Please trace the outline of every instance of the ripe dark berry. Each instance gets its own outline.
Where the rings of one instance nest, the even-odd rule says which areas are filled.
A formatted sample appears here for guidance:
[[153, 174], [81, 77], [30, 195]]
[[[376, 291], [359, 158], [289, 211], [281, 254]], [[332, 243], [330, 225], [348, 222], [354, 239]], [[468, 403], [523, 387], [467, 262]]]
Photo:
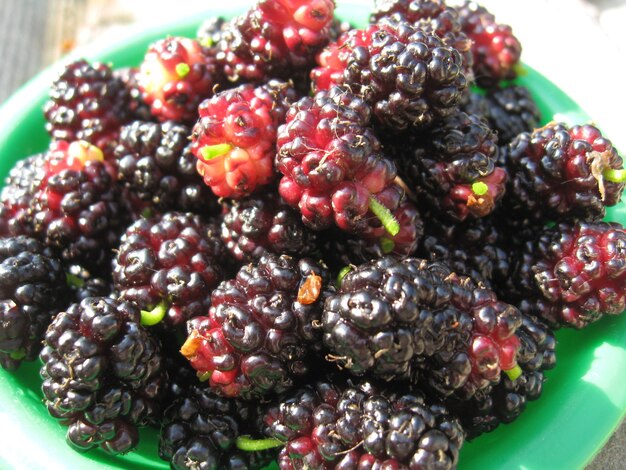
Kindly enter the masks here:
[[91, 64], [83, 59], [68, 64], [52, 84], [49, 94], [50, 98], [43, 108], [46, 119], [46, 129], [53, 139], [67, 141], [84, 140], [100, 148], [106, 152], [119, 133], [119, 128], [131, 118], [129, 112], [131, 96], [121, 79], [115, 77], [110, 67], [100, 63]]
[[323, 303], [329, 292], [327, 271], [324, 266], [306, 257], [298, 261], [287, 256], [269, 255], [241, 268], [236, 277], [219, 285], [211, 294], [211, 306], [208, 316], [193, 318], [187, 325], [189, 336], [180, 351], [188, 358], [200, 377], [208, 380], [208, 385], [222, 395], [247, 399], [266, 397], [271, 394], [284, 392], [292, 386], [296, 378], [301, 377], [312, 368], [313, 351], [319, 348], [319, 332], [315, 330], [313, 323], [320, 320]]
[[37, 154], [17, 162], [5, 180], [0, 196], [0, 236], [7, 237], [24, 235], [33, 236], [33, 229], [31, 202], [37, 190], [45, 177], [45, 154]]
[[619, 203], [626, 179], [626, 172], [623, 167], [623, 161], [609, 140], [605, 138], [597, 128], [591, 125], [576, 125], [571, 128], [564, 124], [551, 123], [530, 133], [522, 133], [511, 142], [501, 155], [501, 163], [509, 175], [504, 203], [507, 208], [508, 217], [514, 219], [533, 217], [536, 222], [544, 223], [550, 220], [599, 220], [605, 215], [605, 207]]
[[419, 29], [435, 33], [442, 40], [444, 44], [457, 50], [462, 56], [464, 73], [468, 82], [473, 81], [473, 64], [472, 43], [462, 30], [456, 9], [445, 4], [443, 0], [376, 0], [375, 8], [370, 17], [370, 23], [375, 23], [386, 17], [396, 22], [407, 22]]
[[226, 204], [226, 212], [222, 219], [220, 235], [226, 247], [235, 259], [240, 263], [258, 260], [264, 255], [272, 253], [280, 255], [285, 254], [293, 256], [311, 256], [317, 248], [317, 235], [304, 226], [298, 211], [288, 206], [275, 192], [266, 192]]
[[0, 365], [7, 370], [16, 370], [23, 360], [32, 361], [38, 356], [45, 331], [53, 316], [64, 307], [68, 297], [64, 271], [59, 260], [39, 242], [29, 237], [20, 236], [0, 239]]
[[237, 439], [242, 435], [246, 425], [243, 419], [248, 417], [245, 409], [250, 407], [240, 401], [218, 396], [212, 390], [200, 385], [190, 386], [182, 396], [167, 407], [161, 426], [159, 446], [159, 456], [170, 463], [171, 468], [176, 470], [189, 469], [217, 470], [222, 469], [234, 470], [241, 469], [260, 469], [274, 459], [276, 452], [242, 452], [237, 447]]
[[488, 288], [493, 289], [506, 282], [512, 269], [512, 255], [506, 247], [506, 235], [496, 223], [495, 217], [489, 216], [473, 220], [467, 220], [461, 223], [442, 222], [435, 217], [428, 218], [425, 223], [425, 234], [417, 252], [420, 256], [432, 262], [437, 261], [445, 263], [455, 272], [462, 275], [468, 276]]
[[77, 141], [70, 144], [64, 141], [52, 143], [46, 158], [44, 179], [38, 188], [31, 202], [35, 236], [59, 253], [65, 264], [79, 264], [88, 269], [98, 270], [108, 266], [112, 257], [112, 251], [126, 222], [120, 199], [120, 192], [112, 176], [113, 170], [105, 160], [101, 150], [83, 141]]
[[210, 294], [223, 278], [224, 247], [219, 237], [218, 229], [214, 224], [206, 223], [198, 216], [190, 213], [169, 212], [152, 218], [142, 218], [131, 225], [122, 237], [113, 266], [114, 285], [121, 299], [129, 301], [141, 309], [144, 324], [153, 325], [163, 321], [167, 327], [179, 326], [194, 316], [205, 315], [210, 304]]
[[189, 144], [190, 129], [186, 126], [170, 122], [160, 124], [136, 121], [122, 128], [118, 144], [114, 152], [116, 159], [119, 180], [133, 195], [146, 202], [159, 211], [178, 210], [208, 215], [216, 212], [216, 198], [206, 186], [196, 171], [196, 161]]
[[522, 373], [517, 379], [512, 380], [504, 374], [498, 384], [477, 392], [473, 397], [467, 400], [451, 395], [445, 402], [446, 406], [459, 418], [469, 440], [494, 429], [501, 423], [509, 423], [515, 420], [526, 408], [528, 402], [538, 399], [541, 395], [545, 379], [545, 371], [553, 368], [556, 364], [556, 357], [555, 353], [556, 341], [553, 332], [542, 321], [530, 316], [522, 315], [522, 324], [516, 333], [521, 345], [518, 356], [518, 360]]
[[91, 297], [71, 306], [65, 311], [58, 314], [48, 329], [40, 356], [43, 363], [41, 370], [45, 403], [51, 415], [67, 427], [67, 442], [78, 450], [84, 451], [99, 446], [111, 454], [125, 453], [136, 447], [138, 440], [137, 427], [155, 422], [160, 410], [165, 377], [161, 367], [161, 356], [158, 344], [140, 324], [140, 311], [128, 303], [100, 297]]
[[458, 453], [464, 441], [464, 433], [458, 421], [450, 415], [444, 407], [426, 402], [420, 394], [404, 394], [378, 390], [369, 383], [363, 383], [356, 387], [340, 384], [318, 383], [295, 392], [266, 414], [269, 435], [286, 443], [278, 458], [280, 470], [292, 470], [306, 468], [325, 470], [355, 468], [379, 468], [402, 469], [414, 468], [451, 469], [456, 468]]
[[460, 112], [446, 118], [430, 130], [421, 134], [413, 133], [408, 140], [392, 142], [388, 149], [394, 156], [401, 177], [415, 194], [424, 213], [431, 212], [442, 218], [457, 222], [470, 218], [484, 217], [493, 211], [504, 194], [507, 172], [496, 166], [498, 155], [497, 137], [485, 122], [474, 116]]
[[335, 85], [346, 85], [371, 106], [376, 123], [393, 132], [414, 128], [426, 128], [441, 118], [456, 112], [467, 87], [467, 79], [463, 72], [463, 59], [456, 49], [446, 46], [436, 33], [423, 30], [405, 21], [396, 22], [388, 17], [362, 30], [353, 30], [341, 36], [337, 42], [330, 45], [318, 57], [318, 67], [311, 71], [314, 91], [326, 90]]
[[476, 115], [487, 121], [492, 130], [494, 130], [498, 138], [498, 143], [500, 147], [508, 145], [515, 137], [524, 132], [531, 132], [538, 127], [541, 117], [538, 107], [527, 88], [520, 85], [512, 85], [505, 87], [497, 87], [488, 89], [484, 95], [476, 93], [468, 93], [468, 101], [461, 107], [466, 113]]

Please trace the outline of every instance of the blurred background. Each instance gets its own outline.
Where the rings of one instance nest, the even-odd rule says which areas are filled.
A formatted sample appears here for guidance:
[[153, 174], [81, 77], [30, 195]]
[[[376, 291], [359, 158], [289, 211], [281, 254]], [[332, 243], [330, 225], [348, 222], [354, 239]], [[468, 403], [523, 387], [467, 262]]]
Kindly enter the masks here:
[[[623, 72], [626, 67], [626, 0], [529, 0], [522, 2], [495, 0], [481, 0], [482, 4], [494, 13], [499, 21], [510, 24], [523, 46], [522, 60], [538, 70], [576, 100], [622, 152], [626, 152], [626, 133], [623, 128], [626, 97]], [[0, 105], [15, 90], [42, 69], [75, 48], [120, 37], [149, 25], [171, 21], [181, 17], [200, 15], [216, 0], [131, 0], [0, 0], [0, 56], [4, 62], [0, 66]], [[588, 469], [594, 470], [626, 469], [626, 426], [622, 425]], [[231, 0], [231, 3], [252, 3], [241, 0]]]

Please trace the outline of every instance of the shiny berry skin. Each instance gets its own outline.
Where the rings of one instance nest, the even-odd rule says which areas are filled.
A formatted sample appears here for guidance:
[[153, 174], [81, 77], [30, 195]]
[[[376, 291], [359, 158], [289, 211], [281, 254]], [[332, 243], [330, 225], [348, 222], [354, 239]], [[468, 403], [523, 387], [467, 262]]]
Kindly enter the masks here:
[[162, 359], [158, 343], [140, 324], [140, 311], [126, 302], [100, 297], [89, 297], [58, 314], [48, 329], [40, 356], [43, 363], [40, 373], [43, 379], [42, 389], [45, 403], [50, 414], [67, 427], [67, 443], [78, 451], [85, 451], [99, 446], [109, 454], [124, 454], [135, 448], [138, 442], [138, 426], [154, 424], [160, 412], [162, 395], [166, 378], [161, 365]]
[[473, 81], [473, 64], [472, 43], [462, 30], [456, 9], [445, 4], [444, 0], [380, 0], [375, 2], [375, 7], [370, 17], [370, 23], [376, 23], [383, 18], [389, 18], [395, 22], [405, 21], [420, 29], [436, 33], [446, 46], [454, 47], [461, 55], [463, 62], [463, 70], [468, 82]]
[[414, 133], [406, 140], [390, 141], [389, 149], [398, 166], [399, 175], [416, 195], [420, 208], [424, 213], [431, 212], [438, 217], [451, 222], [457, 222], [486, 216], [492, 212], [504, 194], [507, 175], [505, 170], [496, 166], [499, 153], [496, 136], [486, 123], [475, 116], [460, 112], [445, 118], [425, 133]]
[[203, 101], [198, 110], [200, 117], [193, 129], [192, 152], [197, 158], [197, 170], [216, 196], [223, 197], [239, 198], [249, 195], [258, 188], [271, 182], [275, 176], [273, 163], [276, 152], [276, 135], [279, 124], [283, 121], [288, 105], [296, 99], [295, 92], [289, 83], [272, 81], [258, 87], [249, 84], [219, 93], [210, 99]]
[[298, 212], [283, 202], [275, 192], [268, 192], [254, 195], [225, 205], [226, 212], [222, 218], [220, 235], [226, 247], [235, 259], [240, 263], [258, 260], [263, 256], [272, 253], [280, 255], [285, 254], [293, 256], [311, 256], [317, 248], [317, 234], [305, 227]]
[[7, 237], [24, 235], [33, 236], [32, 210], [30, 208], [31, 202], [45, 175], [45, 154], [37, 154], [17, 162], [5, 180], [0, 195], [0, 236]]
[[141, 91], [144, 102], [151, 107], [151, 113], [161, 122], [170, 120], [193, 122], [197, 116], [197, 106], [204, 99], [212, 95], [213, 87], [220, 82], [219, 68], [216, 66], [214, 58], [196, 41], [192, 39], [179, 37], [169, 37], [155, 42], [149, 47], [136, 78], [139, 87]]

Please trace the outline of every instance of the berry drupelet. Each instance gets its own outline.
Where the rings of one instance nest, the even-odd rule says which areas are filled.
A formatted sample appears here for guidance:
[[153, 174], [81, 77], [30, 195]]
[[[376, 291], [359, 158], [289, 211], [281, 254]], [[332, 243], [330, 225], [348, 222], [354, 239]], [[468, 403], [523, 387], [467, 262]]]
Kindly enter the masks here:
[[162, 211], [175, 210], [198, 213], [206, 216], [217, 212], [216, 198], [203, 182], [196, 170], [196, 159], [191, 150], [188, 139], [191, 132], [187, 126], [170, 122], [160, 124], [136, 121], [122, 128], [115, 154], [119, 181], [134, 195], [140, 200], [148, 203], [152, 208]]
[[513, 283], [520, 291], [520, 310], [543, 318], [553, 327], [565, 326], [581, 328], [605, 315], [620, 315], [626, 308], [626, 232], [620, 224], [603, 222], [586, 223], [561, 223], [543, 230], [534, 241], [527, 244], [514, 274]]
[[197, 117], [197, 107], [202, 100], [212, 95], [214, 87], [221, 82], [221, 73], [212, 52], [199, 44], [196, 40], [179, 37], [170, 37], [157, 41], [149, 47], [136, 79], [144, 101], [151, 109], [151, 114], [160, 121], [178, 121], [193, 122]]
[[296, 98], [295, 91], [290, 83], [273, 80], [268, 83], [257, 87], [249, 84], [219, 93], [202, 103], [198, 109], [199, 119], [193, 129], [192, 153], [197, 157], [197, 170], [214, 193], [220, 197], [240, 198], [251, 194], [254, 190], [271, 182], [275, 176], [273, 164], [276, 151], [276, 141], [278, 126], [284, 120], [288, 107]]
[[32, 210], [30, 208], [31, 202], [45, 175], [44, 165], [45, 161], [45, 154], [37, 154], [17, 162], [5, 179], [3, 188], [0, 193], [0, 236], [7, 237], [24, 235], [33, 236]]
[[307, 258], [299, 260], [286, 256], [269, 255], [241, 268], [236, 277], [219, 285], [211, 294], [211, 307], [207, 316], [193, 318], [187, 325], [189, 335], [181, 350], [198, 372], [199, 377], [208, 381], [209, 386], [224, 396], [257, 399], [276, 393], [284, 392], [292, 386], [296, 378], [301, 377], [310, 370], [313, 351], [319, 348], [319, 331], [314, 328], [314, 323], [320, 320], [323, 302], [330, 292], [328, 273], [325, 266]]
[[321, 470], [357, 468], [361, 469], [386, 468], [402, 470], [411, 468], [448, 470], [456, 468], [459, 451], [464, 441], [464, 433], [457, 419], [451, 416], [444, 407], [426, 402], [420, 394], [402, 394], [379, 391], [367, 381], [356, 386], [319, 382], [314, 385], [299, 390], [266, 414], [267, 432], [274, 438], [285, 443], [278, 460], [280, 470], [312, 469]]
[[114, 75], [110, 67], [100, 63], [90, 63], [81, 59], [67, 65], [52, 84], [49, 93], [49, 99], [43, 107], [46, 120], [46, 129], [53, 139], [67, 141], [84, 140], [107, 152], [111, 143], [115, 140], [122, 125], [128, 122], [131, 116], [131, 96], [123, 81]]
[[392, 162], [380, 153], [380, 144], [369, 125], [371, 113], [369, 106], [345, 87], [334, 87], [327, 91], [320, 91], [313, 97], [303, 98], [292, 106], [287, 113], [286, 123], [279, 128], [277, 144], [276, 166], [283, 175], [279, 185], [279, 193], [289, 205], [300, 208], [304, 224], [316, 231], [336, 225], [341, 229], [364, 238], [379, 238], [387, 232], [396, 236], [400, 228], [390, 213], [397, 209], [405, 193], [394, 181], [396, 170]]
[[505, 170], [496, 166], [498, 155], [497, 137], [484, 121], [475, 116], [460, 112], [444, 119], [427, 132], [421, 134], [413, 133], [408, 142], [394, 143], [386, 147], [395, 158], [400, 177], [416, 195], [422, 212], [431, 212], [444, 219], [455, 222], [461, 222], [468, 218], [479, 218], [490, 214], [504, 194], [507, 175]]
[[345, 85], [371, 105], [375, 123], [391, 132], [397, 132], [408, 129], [428, 127], [438, 120], [457, 111], [468, 84], [463, 68], [463, 59], [456, 49], [446, 46], [436, 33], [421, 29], [405, 21], [395, 21], [389, 18], [385, 18], [363, 30], [352, 30], [341, 36], [337, 42], [330, 45], [318, 56], [318, 67], [311, 71], [314, 91], [326, 90], [335, 85]]
[[44, 347], [41, 353], [44, 400], [50, 414], [67, 427], [67, 442], [81, 452], [99, 446], [111, 454], [125, 453], [136, 447], [138, 440], [138, 426], [154, 423], [160, 413], [161, 397], [165, 381], [158, 344], [140, 324], [140, 311], [128, 303], [100, 297], [91, 297], [71, 306], [56, 316], [45, 336]]
[[167, 328], [181, 326], [190, 318], [205, 314], [210, 304], [210, 292], [222, 281], [224, 274], [225, 249], [220, 239], [217, 225], [205, 222], [199, 216], [189, 213], [169, 212], [162, 215], [140, 219], [131, 225], [122, 237], [113, 266], [114, 286], [121, 299], [131, 302], [141, 310], [143, 324], [152, 326], [163, 321]]
[[212, 17], [205, 20], [199, 27], [196, 34], [197, 41], [205, 48], [212, 48], [221, 40], [221, 32], [227, 21], [221, 17]]
[[489, 88], [484, 95], [475, 92], [469, 93], [467, 101], [463, 104], [462, 108], [467, 114], [479, 116], [487, 122], [498, 138], [498, 143], [500, 147], [508, 145], [515, 137], [524, 132], [531, 132], [538, 127], [541, 119], [539, 108], [526, 87], [519, 85], [512, 85], [504, 87]]
[[221, 28], [220, 39], [216, 46], [218, 60], [228, 79], [233, 82], [263, 82], [273, 78], [291, 78], [308, 69], [314, 64], [314, 55], [327, 44], [335, 6], [333, 0], [258, 0], [250, 9], [240, 16], [235, 18]]
[[159, 455], [162, 459], [170, 462], [170, 467], [175, 470], [190, 469], [217, 470], [251, 470], [263, 468], [274, 459], [276, 453], [246, 452], [238, 450], [237, 444], [245, 425], [243, 420], [249, 407], [240, 401], [218, 396], [212, 390], [202, 386], [193, 385], [166, 409], [161, 425], [159, 448]]
[[520, 43], [513, 33], [511, 27], [497, 22], [495, 16], [474, 1], [466, 1], [457, 8], [462, 29], [472, 42], [474, 76], [477, 83], [482, 86], [492, 86], [502, 80], [516, 78], [515, 66], [519, 64], [522, 49]]
[[268, 254], [273, 253], [278, 255], [285, 254], [293, 256], [312, 256], [317, 248], [317, 234], [304, 226], [299, 213], [288, 205], [273, 191], [260, 194], [255, 194], [243, 199], [225, 203], [225, 213], [222, 218], [220, 235], [226, 247], [233, 257], [240, 263], [255, 261]]
[[507, 208], [508, 217], [514, 219], [529, 217], [536, 223], [543, 224], [547, 221], [575, 220], [579, 218], [588, 221], [601, 219], [605, 213], [605, 207], [617, 204], [621, 197], [626, 179], [626, 172], [623, 167], [623, 161], [609, 140], [605, 138], [597, 128], [591, 125], [577, 125], [570, 127], [564, 124], [553, 122], [530, 133], [521, 133], [501, 153], [500, 162], [509, 174], [506, 193], [503, 203]]
[[108, 162], [104, 161], [104, 155], [100, 149], [84, 141], [71, 142], [59, 141], [52, 143], [44, 165], [45, 176], [31, 202], [31, 206], [35, 236], [57, 252], [65, 264], [78, 264], [96, 272], [109, 266], [112, 256], [112, 250], [117, 243], [126, 221], [120, 198], [120, 192], [112, 175], [114, 171]]
[[53, 256], [50, 251], [35, 239], [23, 236], [0, 239], [0, 365], [7, 370], [16, 370], [23, 360], [32, 361], [38, 356], [45, 331], [53, 316], [65, 306], [67, 295], [66, 279], [60, 261]]

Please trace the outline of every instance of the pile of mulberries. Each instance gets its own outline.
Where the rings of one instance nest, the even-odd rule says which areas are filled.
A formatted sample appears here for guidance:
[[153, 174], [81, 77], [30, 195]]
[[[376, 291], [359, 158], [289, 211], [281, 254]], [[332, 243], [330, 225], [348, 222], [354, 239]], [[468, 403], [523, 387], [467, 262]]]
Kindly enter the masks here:
[[[442, 0], [377, 0], [366, 25], [355, 27], [335, 18], [332, 0], [259, 0], [236, 18], [207, 18], [193, 39], [170, 35], [148, 46], [143, 62], [122, 70], [83, 59], [66, 64], [51, 85], [44, 112], [50, 147], [14, 164], [0, 193], [0, 365], [11, 374], [22, 374], [24, 362], [40, 360], [42, 400], [50, 415], [65, 427], [67, 443], [79, 452], [97, 448], [114, 455], [149, 448], [174, 469], [260, 469], [274, 461], [280, 469], [456, 469], [462, 444], [532, 411], [556, 362], [557, 328], [580, 329], [626, 310], [626, 229], [616, 221], [603, 221], [607, 207], [619, 205], [626, 180], [622, 157], [599, 129], [591, 124], [556, 122], [541, 114], [521, 72], [521, 45], [510, 29], [477, 3], [466, 1], [456, 8]], [[144, 425], [158, 428], [158, 443], [139, 443]]]

